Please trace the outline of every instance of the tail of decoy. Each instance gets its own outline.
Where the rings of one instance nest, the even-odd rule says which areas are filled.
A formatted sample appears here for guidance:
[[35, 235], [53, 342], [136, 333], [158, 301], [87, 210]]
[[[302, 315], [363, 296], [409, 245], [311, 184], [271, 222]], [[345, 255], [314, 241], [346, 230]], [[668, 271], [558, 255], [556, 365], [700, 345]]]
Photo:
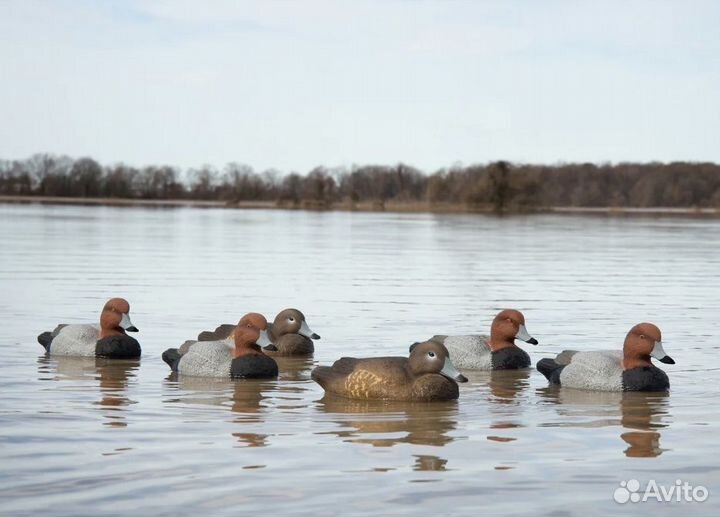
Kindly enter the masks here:
[[562, 370], [567, 365], [559, 364], [555, 359], [545, 358], [538, 361], [536, 366], [537, 370], [541, 373], [553, 384], [560, 384], [560, 374]]
[[347, 376], [353, 373], [358, 363], [358, 359], [350, 357], [342, 357], [334, 362], [332, 366], [317, 366], [311, 373], [311, 378], [327, 391], [338, 393], [343, 393]]
[[579, 352], [575, 350], [564, 350], [555, 358], [555, 362], [561, 365], [567, 365], [571, 362], [573, 357]]
[[321, 386], [324, 388], [328, 383], [333, 371], [332, 367], [328, 366], [317, 366], [312, 370], [311, 374], [311, 378]]
[[163, 352], [162, 359], [171, 367], [172, 371], [177, 371], [179, 362], [182, 357], [177, 348], [170, 348]]
[[45, 348], [46, 352], [49, 351], [49, 348], [52, 341], [54, 337], [52, 332], [48, 331], [46, 331], [37, 336], [37, 339], [39, 343], [40, 344]]
[[205, 331], [201, 332], [198, 336], [198, 341], [213, 341], [227, 339], [234, 331], [237, 325], [229, 324], [221, 324], [213, 331]]
[[50, 345], [53, 340], [67, 324], [60, 324], [52, 331], [47, 331], [40, 334], [37, 338], [38, 342], [45, 348], [46, 352], [49, 352]]

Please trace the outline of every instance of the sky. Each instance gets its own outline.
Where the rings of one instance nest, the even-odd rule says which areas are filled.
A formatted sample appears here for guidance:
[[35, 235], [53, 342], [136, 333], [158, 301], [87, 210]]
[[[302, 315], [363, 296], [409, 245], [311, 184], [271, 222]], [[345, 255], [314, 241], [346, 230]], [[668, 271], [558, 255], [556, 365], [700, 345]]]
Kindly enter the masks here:
[[331, 167], [404, 162], [427, 171], [459, 164], [481, 163], [501, 159], [525, 163], [649, 161], [720, 161], [720, 1], [694, 1], [366, 0], [331, 1], [267, 0], [146, 1], [128, 0], [0, 0], [0, 159], [17, 159], [41, 152], [93, 157], [103, 163], [166, 164], [187, 167], [241, 162], [256, 168], [305, 172], [318, 165]]

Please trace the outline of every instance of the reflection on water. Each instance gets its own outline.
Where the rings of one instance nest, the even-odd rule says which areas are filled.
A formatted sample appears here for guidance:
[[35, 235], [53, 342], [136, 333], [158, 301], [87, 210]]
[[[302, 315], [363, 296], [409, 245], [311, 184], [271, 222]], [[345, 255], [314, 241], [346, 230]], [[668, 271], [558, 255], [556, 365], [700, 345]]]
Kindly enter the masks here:
[[415, 455], [416, 460], [412, 470], [417, 471], [444, 471], [448, 470], [446, 467], [448, 460], [432, 455]]
[[664, 420], [668, 413], [669, 403], [669, 394], [661, 393], [631, 393], [624, 393], [621, 402], [622, 417], [621, 422], [622, 426], [627, 429], [637, 429], [637, 431], [624, 431], [620, 436], [629, 446], [624, 452], [627, 457], [657, 457], [664, 451], [660, 447], [660, 440], [661, 434], [657, 430], [669, 426]]
[[[499, 218], [469, 215], [375, 214], [213, 210], [168, 210], [0, 205], [0, 311], [3, 321], [0, 348], [0, 515], [235, 515], [239, 512], [284, 515], [421, 515], [429, 513], [476, 516], [479, 508], [493, 515], [637, 514], [641, 510], [669, 516], [686, 509], [678, 505], [654, 508], [615, 504], [611, 496], [621, 480], [686, 481], [720, 491], [720, 469], [715, 454], [718, 419], [712, 403], [720, 393], [716, 323], [720, 307], [720, 220], [544, 216]], [[509, 306], [522, 310], [540, 345], [526, 348], [534, 362], [567, 349], [619, 348], [629, 326], [643, 320], [657, 322], [676, 365], [663, 365], [673, 386], [670, 394], [597, 393], [551, 388], [537, 371], [462, 372], [469, 378], [456, 402], [434, 404], [390, 403], [329, 398], [310, 378], [312, 367], [346, 356], [406, 355], [409, 343], [436, 334], [486, 332], [496, 311]], [[241, 381], [177, 377], [159, 358], [163, 350], [251, 310], [271, 315], [290, 305], [301, 308], [322, 336], [313, 358], [278, 358], [278, 380]], [[116, 294], [130, 299], [144, 354], [139, 363], [44, 357], [34, 336], [57, 323], [96, 321], [99, 303]], [[689, 508], [695, 514], [717, 515], [720, 498]], [[259, 246], [237, 248], [247, 236], [258, 238]]]
[[273, 357], [278, 365], [279, 377], [282, 381], [305, 381], [309, 380], [311, 371], [316, 363], [312, 358], [302, 357]]
[[[306, 390], [305, 386], [294, 384], [288, 381], [308, 381], [314, 362], [311, 358], [278, 357], [279, 380], [240, 380], [184, 376], [172, 372], [166, 376], [165, 383], [168, 403], [187, 405], [227, 407], [234, 414], [228, 421], [237, 424], [237, 427], [245, 427], [249, 424], [263, 424], [265, 415], [268, 411], [293, 409], [304, 405], [300, 397]], [[230, 434], [237, 439], [238, 445], [249, 447], [266, 447], [270, 434], [235, 430]], [[243, 468], [256, 468], [259, 466], [247, 466]]]
[[[503, 370], [486, 372], [486, 382], [489, 389], [489, 401], [499, 404], [513, 404], [517, 403], [524, 390], [528, 389], [530, 384], [529, 381], [531, 373], [531, 369], [524, 369], [522, 370]], [[483, 382], [481, 377], [478, 377], [478, 382]]]
[[403, 443], [423, 445], [442, 446], [454, 440], [448, 433], [456, 428], [457, 412], [457, 403], [453, 401], [428, 404], [386, 401], [353, 400], [327, 394], [318, 402], [319, 409], [328, 413], [343, 429], [334, 433], [349, 442], [354, 443], [370, 444], [376, 447], [389, 447]]
[[669, 394], [665, 393], [621, 392], [596, 392], [574, 389], [561, 388], [554, 386], [540, 389], [537, 392], [545, 401], [554, 405], [558, 414], [565, 417], [562, 422], [547, 423], [546, 426], [577, 427], [603, 427], [607, 426], [618, 427], [622, 430], [620, 438], [630, 446], [623, 451], [627, 457], [657, 457], [664, 451], [660, 447], [661, 429], [667, 427], [665, 420], [668, 414]]
[[102, 358], [53, 356], [41, 356], [38, 360], [38, 380], [54, 380], [59, 382], [92, 380], [97, 381], [97, 388], [100, 398], [92, 403], [101, 411], [106, 419], [105, 425], [113, 427], [126, 427], [124, 406], [137, 402], [128, 398], [127, 393], [128, 382], [135, 377], [140, 366], [140, 361], [135, 359], [129, 360], [110, 360]]
[[[239, 428], [248, 423], [262, 423], [262, 412], [265, 408], [262, 402], [269, 397], [264, 393], [274, 388], [274, 381], [260, 380], [252, 380], [238, 381], [230, 379], [221, 379], [187, 376], [182, 376], [172, 372], [166, 380], [166, 386], [172, 394], [167, 402], [178, 403], [184, 405], [213, 406], [228, 407], [235, 415], [230, 421], [237, 423]], [[231, 433], [241, 445], [249, 447], [261, 447], [266, 446], [267, 434], [249, 432], [235, 431]]]
[[[457, 426], [457, 401], [439, 402], [427, 404], [390, 401], [354, 400], [327, 394], [317, 404], [319, 409], [327, 413], [331, 420], [339, 426], [338, 430], [328, 432], [348, 443], [372, 445], [374, 447], [391, 447], [401, 444], [408, 444], [441, 447], [453, 441], [454, 437], [450, 434]], [[413, 456], [414, 460], [411, 466], [414, 471], [447, 471], [448, 460], [439, 455], [421, 454]]]

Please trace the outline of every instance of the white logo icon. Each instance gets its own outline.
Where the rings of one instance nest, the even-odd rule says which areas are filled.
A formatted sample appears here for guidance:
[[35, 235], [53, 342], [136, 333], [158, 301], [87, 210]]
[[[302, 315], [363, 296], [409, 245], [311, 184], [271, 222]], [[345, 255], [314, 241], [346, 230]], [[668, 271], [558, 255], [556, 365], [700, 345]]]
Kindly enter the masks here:
[[635, 503], [640, 501], [641, 497], [639, 493], [637, 493], [640, 487], [639, 481], [634, 479], [620, 482], [620, 487], [615, 490], [614, 494], [614, 498], [617, 503], [625, 504], [629, 501]]
[[709, 498], [709, 490], [703, 486], [693, 486], [688, 483], [678, 479], [672, 484], [668, 486], [660, 485], [654, 480], [649, 480], [643, 490], [639, 481], [635, 479], [629, 480], [620, 482], [620, 486], [615, 490], [613, 496], [615, 501], [619, 504], [644, 502], [651, 500], [659, 502], [703, 502]]

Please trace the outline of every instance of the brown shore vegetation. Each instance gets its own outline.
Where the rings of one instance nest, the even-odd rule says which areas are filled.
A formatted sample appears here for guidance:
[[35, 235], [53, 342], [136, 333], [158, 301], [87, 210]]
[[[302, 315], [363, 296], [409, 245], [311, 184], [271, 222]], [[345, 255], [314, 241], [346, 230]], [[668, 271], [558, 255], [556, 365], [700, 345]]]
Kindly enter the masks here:
[[694, 162], [591, 164], [566, 163], [551, 165], [517, 164], [501, 161], [481, 165], [457, 166], [426, 173], [405, 164], [360, 166], [349, 169], [317, 167], [305, 174], [293, 172], [284, 176], [274, 170], [257, 172], [247, 165], [231, 163], [220, 170], [209, 166], [186, 170], [166, 165], [137, 168], [122, 164], [102, 165], [91, 158], [73, 158], [48, 154], [36, 154], [24, 160], [0, 160], [0, 193], [6, 200], [76, 202], [80, 198], [91, 204], [151, 204], [157, 206], [234, 206], [246, 208], [292, 208], [315, 209], [466, 212], [529, 212], [553, 210], [588, 212], [603, 211], [634, 212], [662, 208], [684, 212], [715, 213], [720, 209], [720, 164]]

